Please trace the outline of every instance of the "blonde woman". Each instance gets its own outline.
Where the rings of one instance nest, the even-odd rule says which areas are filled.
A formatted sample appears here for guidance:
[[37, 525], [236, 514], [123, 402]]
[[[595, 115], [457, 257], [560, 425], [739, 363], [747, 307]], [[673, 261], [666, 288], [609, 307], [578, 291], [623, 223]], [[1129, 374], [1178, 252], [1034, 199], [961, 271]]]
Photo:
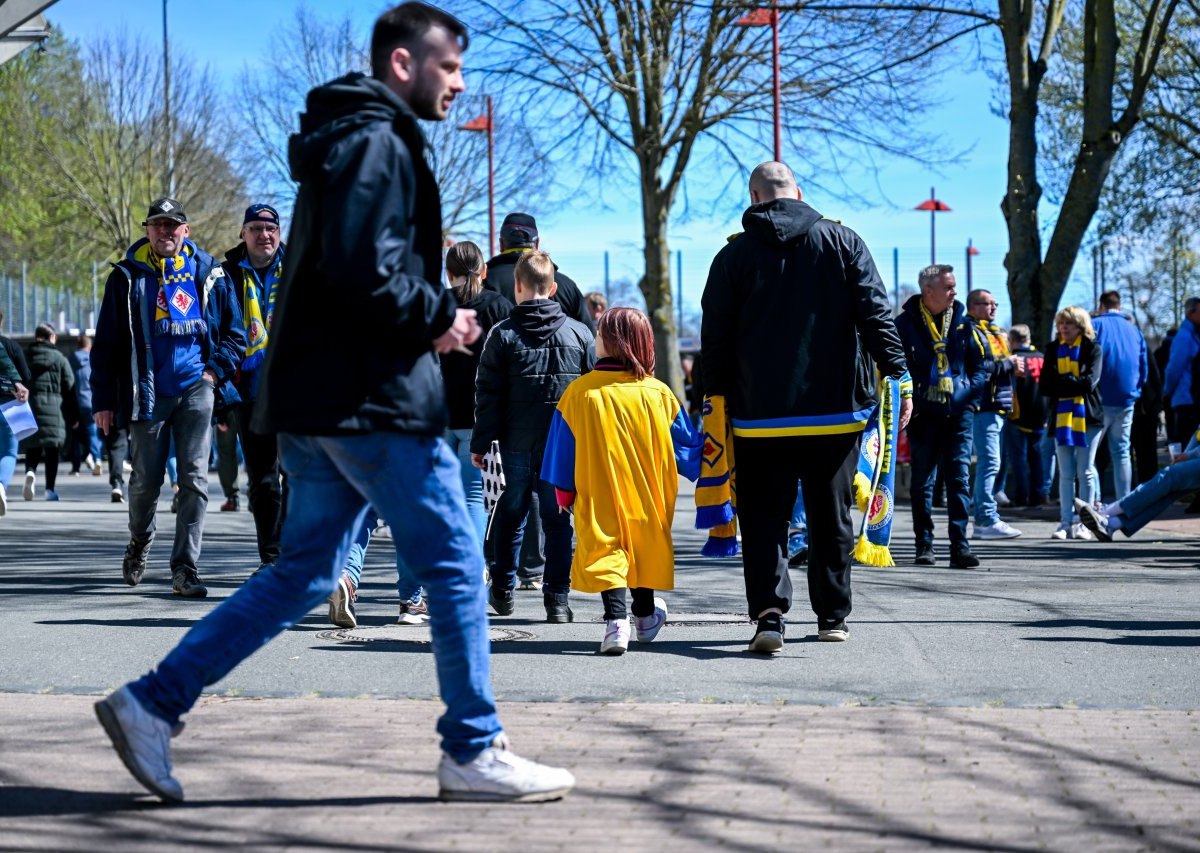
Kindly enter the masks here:
[[1091, 475], [1099, 438], [1103, 428], [1103, 412], [1098, 385], [1102, 370], [1102, 352], [1087, 312], [1080, 307], [1072, 306], [1059, 311], [1055, 319], [1057, 335], [1046, 348], [1039, 392], [1051, 400], [1059, 476], [1060, 506], [1060, 526], [1051, 536], [1055, 539], [1095, 540], [1093, 534], [1079, 522], [1073, 523], [1074, 500], [1077, 495], [1090, 506], [1096, 498], [1096, 481]]

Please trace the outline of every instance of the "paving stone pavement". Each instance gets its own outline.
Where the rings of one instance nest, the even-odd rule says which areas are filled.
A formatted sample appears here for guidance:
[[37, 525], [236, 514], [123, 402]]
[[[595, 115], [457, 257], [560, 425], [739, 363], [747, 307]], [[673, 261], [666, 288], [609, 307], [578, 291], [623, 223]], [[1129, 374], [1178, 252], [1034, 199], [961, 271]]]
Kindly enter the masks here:
[[1200, 716], [1194, 712], [671, 704], [507, 703], [503, 709], [518, 751], [574, 770], [579, 788], [562, 802], [520, 806], [445, 804], [435, 801], [437, 748], [429, 735], [438, 704], [408, 700], [206, 698], [176, 742], [176, 771], [189, 798], [183, 806], [160, 806], [131, 780], [91, 718], [90, 697], [0, 694], [0, 716], [6, 733], [0, 770], [0, 850], [141, 850], [238, 848], [258, 850], [465, 850], [734, 849], [910, 850], [934, 847], [983, 850], [1200, 850], [1200, 757], [1195, 749]]

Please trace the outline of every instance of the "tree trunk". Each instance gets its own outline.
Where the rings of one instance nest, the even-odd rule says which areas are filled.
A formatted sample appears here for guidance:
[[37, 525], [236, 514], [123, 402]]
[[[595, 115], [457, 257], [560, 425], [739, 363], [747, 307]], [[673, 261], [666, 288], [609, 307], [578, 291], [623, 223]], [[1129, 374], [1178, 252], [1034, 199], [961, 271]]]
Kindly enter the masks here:
[[670, 276], [670, 254], [666, 235], [669, 206], [658, 183], [657, 169], [649, 173], [643, 165], [643, 188], [642, 195], [645, 275], [638, 284], [645, 300], [655, 339], [656, 377], [669, 386], [680, 400], [684, 400], [684, 386]]

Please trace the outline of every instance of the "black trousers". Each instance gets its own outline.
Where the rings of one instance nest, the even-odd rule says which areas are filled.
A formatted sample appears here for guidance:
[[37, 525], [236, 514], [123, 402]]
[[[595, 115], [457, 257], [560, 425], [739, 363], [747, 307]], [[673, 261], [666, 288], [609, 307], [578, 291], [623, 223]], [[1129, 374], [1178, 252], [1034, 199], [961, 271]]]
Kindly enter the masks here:
[[937, 472], [943, 472], [947, 491], [946, 499], [949, 521], [948, 535], [953, 548], [967, 546], [967, 528], [971, 505], [969, 470], [972, 447], [972, 420], [966, 413], [945, 416], [926, 413], [912, 419], [907, 430], [911, 456], [911, 505], [916, 546], [932, 545], [934, 538], [934, 525], [932, 514], [934, 483]]
[[41, 463], [45, 461], [45, 489], [52, 491], [56, 488], [56, 481], [60, 458], [60, 447], [31, 447], [26, 449], [26, 472], [35, 471]]
[[[624, 587], [601, 591], [605, 620], [617, 620], [626, 618], [628, 614], [626, 592]], [[641, 617], [653, 616], [655, 610], [653, 589], [640, 587], [631, 589], [633, 603], [632, 607], [633, 615]]]
[[850, 510], [853, 498], [852, 487], [860, 434], [765, 438], [734, 438], [738, 524], [741, 531], [744, 574], [749, 614], [753, 620], [768, 608], [778, 608], [786, 614], [791, 607], [792, 589], [787, 563], [787, 536], [799, 482], [803, 490], [809, 535], [807, 580], [810, 604], [820, 623], [834, 623], [847, 617], [851, 610], [851, 555], [854, 539]]
[[281, 533], [286, 513], [286, 478], [279, 465], [277, 435], [254, 433], [249, 427], [253, 417], [254, 401], [247, 401], [238, 413], [237, 430], [241, 442], [249, 486], [248, 491], [250, 510], [255, 523], [260, 562], [264, 564], [272, 564], [279, 560]]
[[1135, 407], [1131, 433], [1131, 445], [1134, 458], [1134, 476], [1132, 485], [1135, 486], [1153, 479], [1158, 471], [1158, 440], [1157, 436], [1158, 418], [1157, 413], [1151, 414], [1139, 413]]

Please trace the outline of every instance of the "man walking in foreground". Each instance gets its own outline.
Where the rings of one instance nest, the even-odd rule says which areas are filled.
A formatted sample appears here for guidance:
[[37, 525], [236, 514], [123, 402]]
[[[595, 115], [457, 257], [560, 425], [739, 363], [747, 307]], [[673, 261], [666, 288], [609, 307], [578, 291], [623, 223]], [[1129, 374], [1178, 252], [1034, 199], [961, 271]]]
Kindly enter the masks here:
[[[443, 752], [438, 775], [442, 799], [533, 801], [561, 798], [575, 783], [571, 773], [524, 760], [510, 752], [492, 700], [481, 548], [466, 508], [458, 460], [442, 440], [446, 415], [436, 353], [467, 345], [480, 335], [473, 311], [458, 309], [453, 292], [440, 286], [442, 233], [438, 190], [417, 119], [442, 120], [463, 86], [461, 55], [469, 40], [461, 22], [431, 6], [411, 1], [382, 14], [374, 26], [371, 45], [373, 78], [354, 73], [310, 91], [299, 134], [290, 139], [291, 168], [300, 183], [289, 244], [291, 261], [284, 273], [253, 428], [278, 432], [281, 462], [289, 477], [289, 510], [279, 562], [252, 576], [235, 594], [191, 630], [155, 670], [96, 705], [96, 712], [127, 767], [141, 783], [164, 800], [182, 800], [182, 786], [171, 776], [170, 737], [202, 691], [329, 596], [342, 570], [349, 547], [371, 504], [390, 522], [398, 553], [430, 593], [430, 612], [437, 673], [446, 711], [437, 724]], [[311, 345], [329, 334], [343, 335], [346, 345], [332, 348]]]
[[875, 364], [883, 376], [901, 379], [900, 427], [906, 424], [911, 408], [911, 384], [883, 283], [866, 246], [855, 232], [824, 217], [803, 201], [792, 172], [784, 163], [768, 162], [755, 168], [749, 182], [751, 205], [741, 218], [746, 232], [732, 239], [714, 258], [703, 296], [702, 358], [707, 394], [724, 396], [732, 427], [744, 569], [749, 615], [758, 625], [748, 650], [766, 655], [780, 652], [784, 643], [784, 616], [791, 607], [792, 590], [788, 569], [788, 535], [799, 483], [803, 490], [809, 534], [808, 589], [821, 641], [844, 641], [849, 637], [845, 620], [851, 611], [852, 479], [858, 457], [859, 438], [876, 403]]

